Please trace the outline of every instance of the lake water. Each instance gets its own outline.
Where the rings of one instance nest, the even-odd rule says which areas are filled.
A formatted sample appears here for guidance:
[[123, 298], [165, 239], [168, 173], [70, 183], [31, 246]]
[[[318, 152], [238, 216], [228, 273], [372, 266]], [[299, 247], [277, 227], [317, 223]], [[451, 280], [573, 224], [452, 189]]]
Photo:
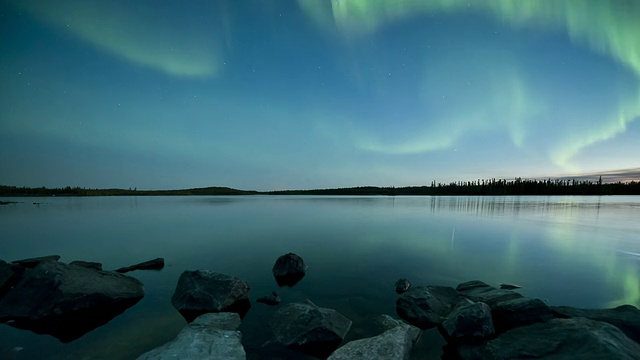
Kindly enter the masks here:
[[[354, 321], [348, 339], [374, 335], [370, 317], [383, 313], [396, 317], [394, 283], [400, 277], [409, 278], [415, 285], [455, 285], [475, 278], [494, 285], [505, 282], [521, 285], [523, 295], [538, 297], [553, 305], [584, 307], [608, 307], [623, 304], [640, 305], [640, 197], [304, 197], [245, 196], [239, 197], [148, 197], [24, 198], [2, 199], [21, 203], [0, 206], [0, 258], [7, 261], [51, 254], [62, 255], [61, 261], [84, 260], [102, 262], [105, 269], [113, 269], [162, 256], [168, 265], [161, 271], [136, 271], [129, 274], [145, 283], [146, 296], [137, 304], [107, 324], [66, 345], [52, 337], [0, 325], [0, 359], [131, 359], [172, 339], [186, 323], [169, 302], [178, 279], [183, 270], [207, 269], [243, 278], [251, 284], [251, 300], [277, 290], [285, 303], [310, 299], [320, 306], [336, 309]], [[260, 347], [269, 339], [267, 319], [277, 308], [254, 302], [240, 329], [249, 359], [270, 358]], [[290, 252], [300, 254], [310, 266], [306, 277], [293, 288], [278, 288], [270, 270], [278, 256]], [[415, 359], [439, 358], [443, 341], [434, 329], [425, 333], [411, 355]], [[280, 358], [299, 358], [295, 354], [279, 354]]]

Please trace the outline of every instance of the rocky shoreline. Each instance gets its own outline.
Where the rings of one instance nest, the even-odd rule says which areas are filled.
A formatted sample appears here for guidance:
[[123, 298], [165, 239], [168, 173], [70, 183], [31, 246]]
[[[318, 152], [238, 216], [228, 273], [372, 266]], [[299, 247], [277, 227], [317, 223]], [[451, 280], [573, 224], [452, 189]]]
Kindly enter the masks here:
[[[638, 359], [640, 352], [640, 310], [628, 304], [611, 309], [580, 309], [564, 306], [550, 306], [540, 299], [526, 297], [516, 291], [520, 286], [504, 284], [497, 288], [477, 280], [461, 283], [456, 288], [430, 285], [413, 285], [408, 279], [400, 279], [395, 285], [397, 319], [385, 314], [374, 317], [379, 335], [343, 343], [353, 323], [337, 309], [323, 308], [308, 300], [301, 303], [288, 302], [275, 292], [255, 299], [262, 306], [278, 306], [267, 323], [272, 338], [264, 347], [292, 349], [306, 356], [333, 359], [408, 359], [414, 344], [419, 341], [423, 330], [436, 328], [446, 341], [442, 357], [446, 359], [505, 359], [522, 358], [545, 359], [574, 358]], [[112, 271], [103, 271], [101, 263], [81, 261], [61, 262], [56, 255], [14, 261], [10, 263], [0, 260], [0, 322], [19, 328], [56, 337], [63, 342], [69, 342], [106, 323], [137, 303], [144, 295], [143, 283], [122, 273], [137, 270], [160, 270], [165, 260], [160, 258]], [[236, 277], [204, 269], [182, 272], [172, 299], [172, 304], [188, 323], [172, 341], [141, 355], [137, 359], [245, 359], [247, 355], [242, 344], [242, 334], [238, 329], [244, 316], [251, 309], [250, 284]], [[300, 256], [290, 253], [277, 258], [272, 271], [278, 286], [293, 286], [304, 278], [308, 267]]]

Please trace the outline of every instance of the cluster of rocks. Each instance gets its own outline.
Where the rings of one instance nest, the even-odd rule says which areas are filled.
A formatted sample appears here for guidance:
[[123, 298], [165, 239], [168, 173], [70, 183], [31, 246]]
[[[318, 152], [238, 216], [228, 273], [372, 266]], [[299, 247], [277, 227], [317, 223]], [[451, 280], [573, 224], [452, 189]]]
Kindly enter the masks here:
[[[65, 342], [69, 342], [104, 324], [138, 302], [144, 295], [143, 284], [138, 280], [115, 271], [103, 271], [101, 263], [82, 261], [73, 261], [68, 264], [59, 261], [60, 255], [51, 255], [14, 261], [10, 263], [0, 260], [0, 322], [19, 328], [31, 330], [37, 333], [49, 334]], [[129, 271], [148, 268], [149, 262], [128, 267]], [[159, 263], [165, 264], [161, 258], [153, 261], [155, 268], [159, 268]]]
[[[465, 282], [455, 288], [443, 286], [413, 286], [408, 279], [399, 279], [395, 287], [397, 293], [396, 310], [401, 320], [383, 314], [374, 318], [378, 335], [343, 343], [352, 326], [352, 321], [334, 309], [320, 307], [309, 301], [302, 303], [289, 303], [274, 311], [269, 321], [271, 340], [263, 346], [289, 348], [313, 356], [332, 360], [349, 359], [408, 359], [414, 344], [421, 338], [422, 329], [437, 328], [448, 344], [443, 348], [443, 359], [575, 358], [601, 358], [634, 359], [640, 354], [640, 310], [630, 305], [609, 309], [590, 310], [549, 306], [540, 299], [526, 297], [515, 291], [519, 286], [504, 284], [496, 288], [480, 281]], [[0, 321], [9, 325], [55, 336], [64, 342], [68, 342], [105, 323], [137, 302], [144, 296], [143, 283], [122, 273], [134, 270], [163, 268], [165, 260], [157, 259], [113, 271], [104, 271], [100, 263], [77, 261], [67, 264], [59, 261], [59, 255], [8, 262], [0, 261]], [[172, 298], [172, 304], [188, 322], [174, 340], [141, 355], [138, 359], [246, 359], [239, 325], [252, 304], [249, 299], [250, 284], [236, 277], [207, 270], [182, 272]], [[308, 267], [300, 256], [290, 253], [278, 258], [272, 270], [278, 286], [293, 286], [305, 276]], [[276, 291], [255, 300], [276, 307], [282, 300]]]
[[612, 309], [584, 310], [567, 307], [554, 307], [537, 298], [528, 298], [513, 290], [515, 286], [503, 286], [498, 289], [480, 281], [471, 281], [460, 284], [456, 288], [437, 286], [401, 286], [400, 295], [396, 303], [396, 311], [401, 318], [422, 329], [437, 328], [449, 344], [445, 348], [445, 357], [453, 359], [501, 359], [524, 358], [586, 358], [635, 359], [640, 353], [640, 311], [632, 306], [626, 305]]

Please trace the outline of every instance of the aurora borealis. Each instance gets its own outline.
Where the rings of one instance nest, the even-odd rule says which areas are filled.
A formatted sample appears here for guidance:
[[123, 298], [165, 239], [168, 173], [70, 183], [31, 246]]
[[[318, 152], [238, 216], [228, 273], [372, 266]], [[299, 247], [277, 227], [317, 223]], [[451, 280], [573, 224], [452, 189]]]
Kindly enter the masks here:
[[402, 186], [497, 177], [555, 177], [621, 171], [640, 168], [640, 1], [571, 0], [392, 0], [203, 1], [101, 0], [0, 0], [0, 90], [0, 184], [27, 186], [54, 186], [180, 188], [217, 185], [260, 190], [370, 185]]

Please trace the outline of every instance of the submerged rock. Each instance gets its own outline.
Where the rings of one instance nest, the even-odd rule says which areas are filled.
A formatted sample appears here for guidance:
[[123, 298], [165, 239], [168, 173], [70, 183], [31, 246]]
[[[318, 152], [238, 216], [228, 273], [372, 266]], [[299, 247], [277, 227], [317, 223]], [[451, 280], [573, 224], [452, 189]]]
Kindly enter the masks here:
[[276, 261], [272, 269], [273, 274], [279, 286], [293, 286], [299, 282], [305, 275], [308, 267], [301, 257], [293, 253], [289, 253], [279, 257]]
[[497, 338], [478, 345], [463, 345], [457, 348], [460, 359], [517, 359], [534, 358], [567, 359], [637, 359], [640, 352], [640, 345], [627, 337], [617, 328], [609, 324], [584, 318], [574, 318], [572, 319], [553, 319], [546, 322], [523, 327], [519, 327], [504, 333]]
[[582, 317], [608, 323], [618, 328], [630, 338], [640, 344], [640, 310], [632, 305], [623, 305], [612, 309], [580, 309], [563, 306], [554, 306], [550, 308], [558, 315], [564, 317]]
[[438, 286], [419, 286], [411, 288], [400, 296], [396, 302], [396, 311], [400, 317], [411, 324], [423, 329], [431, 328], [440, 324], [449, 313], [452, 307], [459, 295], [454, 288]]
[[137, 360], [158, 360], [181, 359], [199, 360], [212, 359], [224, 359], [229, 360], [246, 359], [246, 354], [241, 342], [242, 334], [237, 330], [241, 322], [238, 313], [208, 313], [200, 316], [182, 329], [175, 339], [163, 345], [141, 355]]
[[37, 265], [46, 260], [52, 260], [56, 261], [60, 259], [60, 255], [48, 255], [50, 256], [46, 256], [30, 258], [20, 260], [12, 261], [12, 263], [18, 265], [22, 267], [31, 269], [36, 267]]
[[85, 261], [78, 260], [70, 262], [70, 265], [75, 265], [97, 270], [103, 270], [102, 265], [101, 263], [97, 262], [91, 262]]
[[178, 281], [172, 300], [172, 304], [183, 316], [189, 323], [197, 317], [203, 314], [211, 312], [237, 312], [242, 318], [249, 309], [251, 305], [248, 299], [250, 288], [249, 284], [243, 280], [235, 277], [206, 270], [198, 270], [194, 271], [184, 271]]
[[395, 284], [395, 289], [396, 293], [401, 294], [407, 291], [412, 285], [412, 283], [407, 279], [402, 278], [398, 280]]
[[121, 273], [124, 273], [136, 270], [159, 270], [163, 268], [165, 264], [164, 258], [157, 258], [152, 260], [125, 267], [120, 268], [114, 271]]
[[12, 326], [52, 335], [64, 342], [69, 342], [106, 323], [140, 300], [144, 295], [142, 283], [136, 279], [116, 273], [95, 270], [75, 265], [70, 265], [51, 260], [44, 260], [32, 270], [28, 271], [8, 293], [0, 299], [0, 322], [7, 322]]
[[401, 325], [392, 328], [377, 336], [358, 340], [354, 340], [339, 348], [327, 359], [330, 360], [356, 360], [360, 359], [365, 360], [409, 359], [409, 355], [412, 347], [412, 331], [408, 325]]
[[311, 354], [322, 357], [329, 355], [344, 339], [353, 322], [333, 309], [321, 308], [311, 303], [291, 303], [277, 311], [273, 316], [270, 322], [274, 342]]
[[256, 299], [256, 302], [263, 303], [268, 305], [273, 306], [280, 304], [281, 300], [280, 296], [276, 292], [272, 292], [271, 294]]
[[469, 303], [457, 305], [448, 316], [441, 324], [441, 331], [447, 340], [454, 343], [469, 343], [478, 342], [494, 335], [495, 331], [490, 309], [488, 305], [481, 302], [473, 303], [466, 299]]

